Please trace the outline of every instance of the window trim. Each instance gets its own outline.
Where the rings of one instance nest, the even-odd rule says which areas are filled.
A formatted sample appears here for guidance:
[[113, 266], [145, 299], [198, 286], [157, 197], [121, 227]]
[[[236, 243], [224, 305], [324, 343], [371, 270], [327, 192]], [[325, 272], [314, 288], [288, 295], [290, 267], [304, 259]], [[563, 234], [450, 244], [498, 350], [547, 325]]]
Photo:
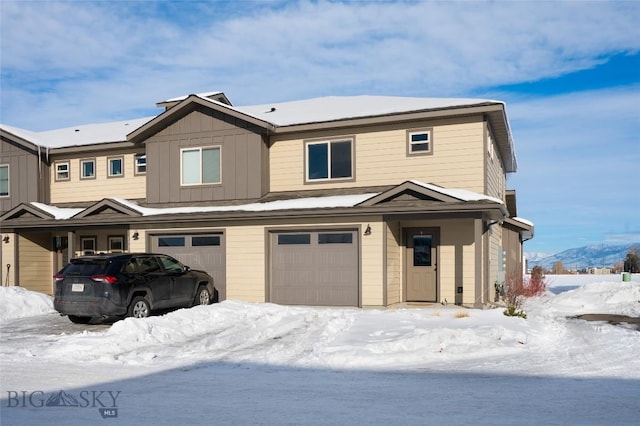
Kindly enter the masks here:
[[0, 164], [0, 168], [6, 168], [7, 170], [7, 193], [3, 195], [4, 194], [0, 194], [0, 198], [6, 198], [10, 197], [11, 192], [11, 188], [10, 181], [11, 183], [10, 169], [10, 165], [8, 164]]
[[[356, 175], [355, 168], [356, 162], [355, 135], [349, 135], [347, 136], [339, 136], [328, 139], [324, 138], [304, 141], [304, 183], [307, 184], [325, 183], [332, 182], [348, 182], [356, 180]], [[331, 177], [331, 143], [349, 142], [350, 146], [351, 160], [351, 175], [347, 177]], [[327, 145], [327, 172], [328, 178], [323, 178], [311, 179], [309, 175], [309, 146], [323, 144]]]
[[[69, 181], [70, 179], [71, 174], [70, 161], [59, 161], [54, 163], [55, 181]], [[64, 171], [60, 171], [59, 168], [61, 166], [66, 166], [66, 170]], [[66, 177], [60, 177], [61, 172], [62, 173], [66, 173]]]
[[[107, 157], [107, 178], [121, 178], [125, 176], [125, 167], [124, 156], [113, 156], [111, 157]], [[119, 174], [112, 174], [111, 163], [115, 160], [120, 160], [121, 162], [121, 173]]]
[[[96, 158], [84, 158], [79, 160], [80, 167], [79, 168], [80, 180], [85, 180], [96, 179]], [[88, 176], [83, 176], [84, 170], [84, 164], [87, 163], [93, 163], [93, 174]]]
[[[147, 157], [146, 153], [136, 153], [134, 156], [134, 175], [145, 175], [147, 171]], [[144, 158], [144, 166], [145, 170], [144, 171], [140, 171], [141, 164], [139, 163], [139, 159], [142, 159], [140, 158]]]
[[[222, 145], [209, 145], [211, 146], [190, 147], [180, 148], [180, 186], [184, 187], [188, 187], [210, 185], [220, 185], [222, 182]], [[203, 168], [203, 159], [202, 152], [209, 149], [218, 150], [219, 171], [218, 182], [202, 182]], [[184, 183], [183, 156], [186, 151], [199, 151], [199, 182], [195, 183]]]
[[[125, 247], [126, 238], [122, 235], [112, 235], [107, 237], [108, 241], [108, 247], [109, 253], [122, 253], [126, 252], [126, 245]], [[118, 241], [120, 241], [121, 248], [119, 249], [113, 249], [112, 244], [112, 243]]]
[[[433, 155], [434, 149], [434, 136], [433, 127], [427, 127], [423, 128], [410, 129], [406, 130], [406, 150], [407, 156], [422, 156]], [[428, 149], [420, 151], [414, 151], [412, 146], [418, 145], [425, 144], [425, 142], [412, 142], [412, 136], [416, 134], [424, 134], [428, 134], [428, 139], [426, 143], [428, 143]]]
[[[95, 236], [83, 236], [81, 237], [80, 238], [80, 250], [83, 256], [84, 255], [92, 255], [97, 253], [97, 237]], [[85, 240], [86, 241], [92, 241], [93, 243], [93, 250], [85, 250], [84, 245]]]

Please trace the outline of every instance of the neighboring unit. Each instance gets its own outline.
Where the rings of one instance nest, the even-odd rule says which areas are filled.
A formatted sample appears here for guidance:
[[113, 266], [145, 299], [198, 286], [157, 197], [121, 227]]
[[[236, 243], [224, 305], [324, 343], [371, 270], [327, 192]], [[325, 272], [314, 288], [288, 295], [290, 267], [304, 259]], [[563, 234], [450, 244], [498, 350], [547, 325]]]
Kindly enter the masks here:
[[258, 302], [337, 306], [384, 306], [408, 302], [444, 302], [480, 307], [496, 299], [494, 285], [512, 274], [522, 274], [522, 243], [533, 236], [533, 224], [516, 216], [516, 191], [506, 190], [506, 173], [516, 172], [516, 159], [504, 103], [490, 100], [359, 96], [323, 98], [236, 108], [221, 91], [172, 99], [157, 104], [165, 110], [156, 117], [122, 122], [80, 126], [44, 132], [32, 132], [3, 125], [0, 167], [1, 260], [3, 285], [19, 285], [52, 295], [52, 277], [71, 257], [96, 253], [151, 252], [167, 254], [194, 268], [205, 270], [213, 277], [220, 298]]

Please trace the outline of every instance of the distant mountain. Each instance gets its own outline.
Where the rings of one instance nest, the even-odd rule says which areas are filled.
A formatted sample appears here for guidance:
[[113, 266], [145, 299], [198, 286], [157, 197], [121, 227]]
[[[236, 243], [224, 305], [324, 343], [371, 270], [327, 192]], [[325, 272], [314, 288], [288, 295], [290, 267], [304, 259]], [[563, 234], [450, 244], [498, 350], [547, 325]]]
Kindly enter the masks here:
[[609, 245], [603, 244], [591, 245], [569, 249], [553, 255], [540, 258], [538, 253], [532, 253], [531, 258], [529, 253], [525, 253], [528, 263], [528, 269], [537, 266], [541, 266], [546, 269], [551, 269], [554, 263], [558, 261], [562, 262], [566, 269], [574, 269], [611, 267], [616, 263], [623, 262], [627, 254], [631, 248], [635, 248], [640, 254], [640, 243], [631, 243], [622, 245]]

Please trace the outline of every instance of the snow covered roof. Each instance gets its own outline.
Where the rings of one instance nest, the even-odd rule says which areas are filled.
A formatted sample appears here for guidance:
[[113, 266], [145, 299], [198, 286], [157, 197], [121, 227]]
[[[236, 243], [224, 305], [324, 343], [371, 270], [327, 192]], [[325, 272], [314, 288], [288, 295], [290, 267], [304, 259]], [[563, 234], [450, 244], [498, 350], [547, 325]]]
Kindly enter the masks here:
[[285, 126], [333, 121], [355, 118], [371, 117], [413, 112], [460, 107], [494, 104], [502, 104], [502, 102], [490, 100], [463, 98], [426, 98], [379, 96], [364, 96], [334, 96], [287, 102], [235, 107], [234, 108], [239, 111], [278, 126]]
[[80, 125], [59, 129], [38, 132], [34, 132], [10, 126], [0, 125], [1, 129], [41, 147], [54, 148], [91, 145], [104, 143], [123, 142], [127, 140], [127, 135], [153, 118], [154, 117], [146, 117], [136, 119], [113, 122]]

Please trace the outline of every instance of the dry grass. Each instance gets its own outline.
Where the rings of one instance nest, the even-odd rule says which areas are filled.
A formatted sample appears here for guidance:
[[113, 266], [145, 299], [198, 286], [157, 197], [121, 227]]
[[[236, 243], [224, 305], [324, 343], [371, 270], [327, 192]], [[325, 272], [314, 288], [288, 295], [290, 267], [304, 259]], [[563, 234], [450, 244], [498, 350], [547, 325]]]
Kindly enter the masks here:
[[465, 318], [470, 316], [468, 312], [464, 311], [459, 311], [455, 313], [455, 318]]

